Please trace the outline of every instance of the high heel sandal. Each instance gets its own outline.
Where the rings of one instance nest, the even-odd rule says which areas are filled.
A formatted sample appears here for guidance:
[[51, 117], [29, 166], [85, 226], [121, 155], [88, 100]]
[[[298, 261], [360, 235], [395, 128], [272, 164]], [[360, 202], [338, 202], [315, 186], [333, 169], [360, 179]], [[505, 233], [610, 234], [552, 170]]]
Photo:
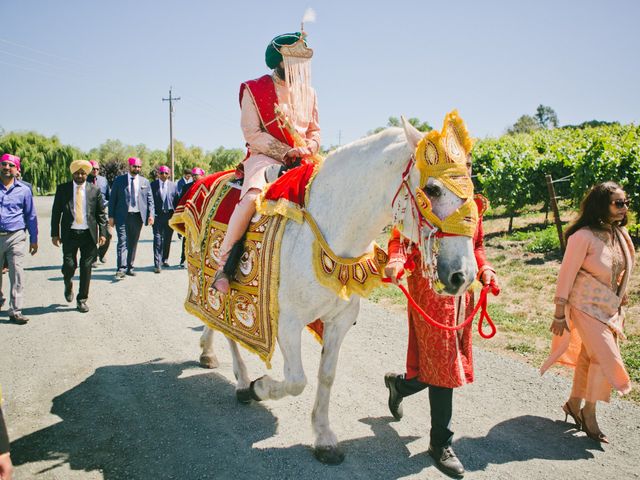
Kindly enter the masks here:
[[601, 443], [609, 444], [608, 438], [604, 433], [591, 431], [587, 426], [584, 420], [583, 409], [580, 409], [580, 417], [582, 424], [582, 429], [587, 435], [590, 438]]
[[578, 429], [581, 429], [582, 425], [582, 421], [579, 415], [580, 414], [576, 414], [572, 411], [570, 406], [568, 402], [566, 402], [562, 407], [563, 412], [564, 410], [565, 416], [565, 422], [567, 422], [568, 415], [572, 417]]

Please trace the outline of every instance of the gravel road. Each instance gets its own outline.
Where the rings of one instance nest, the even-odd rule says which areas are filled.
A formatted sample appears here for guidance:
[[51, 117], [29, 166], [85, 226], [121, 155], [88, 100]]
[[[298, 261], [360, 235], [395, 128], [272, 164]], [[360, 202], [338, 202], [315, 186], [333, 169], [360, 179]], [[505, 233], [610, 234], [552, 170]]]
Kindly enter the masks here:
[[[215, 342], [221, 364], [217, 370], [203, 370], [196, 364], [201, 323], [182, 309], [187, 283], [186, 272], [173, 266], [158, 275], [153, 273], [151, 228], [144, 228], [138, 251], [138, 276], [115, 283], [115, 243], [110, 249], [108, 262], [94, 270], [88, 314], [81, 314], [64, 301], [60, 251], [52, 245], [48, 236], [52, 198], [37, 198], [41, 236], [39, 253], [26, 261], [25, 314], [32, 319], [26, 327], [8, 323], [6, 310], [0, 314], [0, 372], [17, 479], [84, 479], [351, 479], [444, 478], [427, 454], [429, 417], [426, 391], [404, 400], [405, 419], [395, 423], [387, 410], [383, 374], [389, 370], [402, 371], [407, 325], [402, 311], [389, 311], [367, 301], [343, 346], [331, 406], [331, 423], [348, 457], [341, 466], [320, 465], [311, 454], [312, 439], [310, 413], [314, 398], [320, 347], [306, 332], [303, 347], [309, 385], [300, 397], [244, 406], [235, 401], [231, 360], [224, 337], [218, 335]], [[535, 369], [524, 363], [476, 348], [476, 383], [455, 391], [453, 429], [456, 433], [454, 447], [472, 479], [565, 479], [640, 478], [640, 407], [616, 399], [600, 408], [601, 427], [612, 443], [602, 447], [564, 423], [560, 408], [569, 390], [569, 380], [551, 373], [541, 378]], [[258, 358], [244, 351], [253, 378], [265, 372]], [[281, 379], [282, 361], [276, 352], [272, 374]], [[174, 238], [170, 261], [177, 266], [180, 244]]]

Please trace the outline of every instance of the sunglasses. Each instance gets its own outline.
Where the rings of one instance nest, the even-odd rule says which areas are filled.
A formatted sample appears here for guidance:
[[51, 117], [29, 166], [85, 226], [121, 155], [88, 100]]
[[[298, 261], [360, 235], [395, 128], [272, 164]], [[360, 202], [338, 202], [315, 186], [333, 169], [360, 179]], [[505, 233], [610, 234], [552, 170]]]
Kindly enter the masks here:
[[630, 205], [630, 200], [628, 199], [623, 200], [619, 199], [617, 200], [611, 201], [610, 204], [614, 205], [619, 209], [626, 207], [628, 208]]
[[11, 167], [15, 167], [16, 165], [10, 162], [2, 161], [4, 162], [0, 162], [0, 166], [5, 167], [7, 166]]

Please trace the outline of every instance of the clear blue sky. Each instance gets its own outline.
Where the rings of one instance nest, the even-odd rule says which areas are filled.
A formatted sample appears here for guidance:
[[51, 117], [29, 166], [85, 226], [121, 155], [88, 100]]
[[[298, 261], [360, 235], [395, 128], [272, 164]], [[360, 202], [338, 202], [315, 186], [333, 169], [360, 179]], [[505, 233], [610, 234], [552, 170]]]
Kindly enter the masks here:
[[307, 25], [310, 46], [314, 48], [313, 79], [318, 95], [324, 146], [353, 141], [375, 127], [385, 125], [389, 116], [417, 117], [439, 127], [445, 112], [458, 107], [473, 136], [498, 136], [522, 114], [533, 114], [539, 103], [554, 107], [562, 124], [573, 124], [592, 119], [640, 123], [640, 28], [640, 1], [543, 0], [521, 1], [323, 1], [105, 0], [0, 0], [0, 127], [9, 130], [35, 130], [46, 135], [58, 135], [62, 141], [88, 150], [109, 138], [164, 149], [168, 143], [168, 104], [161, 101], [172, 85], [177, 96], [174, 134], [178, 140], [210, 150], [219, 146], [242, 147], [237, 98], [239, 83], [267, 72], [263, 54], [268, 41], [277, 34], [297, 30], [306, 6], [314, 7], [318, 21]]

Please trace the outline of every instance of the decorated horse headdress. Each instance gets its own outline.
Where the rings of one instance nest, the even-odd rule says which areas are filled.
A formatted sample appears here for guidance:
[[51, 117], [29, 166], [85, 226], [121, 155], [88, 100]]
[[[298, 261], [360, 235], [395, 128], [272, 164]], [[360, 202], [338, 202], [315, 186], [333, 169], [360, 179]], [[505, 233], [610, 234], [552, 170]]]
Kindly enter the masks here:
[[[421, 188], [416, 191], [416, 200], [419, 211], [429, 223], [438, 228], [443, 234], [460, 235], [473, 237], [475, 232], [478, 219], [478, 212], [476, 204], [473, 199], [474, 189], [467, 167], [467, 160], [473, 146], [473, 140], [469, 135], [465, 124], [456, 109], [446, 115], [441, 131], [433, 130], [426, 135], [418, 144], [415, 153], [416, 165], [420, 173], [420, 184]], [[423, 189], [430, 177], [436, 178], [457, 196], [465, 200], [464, 204], [450, 216], [442, 220], [433, 213], [430, 202]]]

